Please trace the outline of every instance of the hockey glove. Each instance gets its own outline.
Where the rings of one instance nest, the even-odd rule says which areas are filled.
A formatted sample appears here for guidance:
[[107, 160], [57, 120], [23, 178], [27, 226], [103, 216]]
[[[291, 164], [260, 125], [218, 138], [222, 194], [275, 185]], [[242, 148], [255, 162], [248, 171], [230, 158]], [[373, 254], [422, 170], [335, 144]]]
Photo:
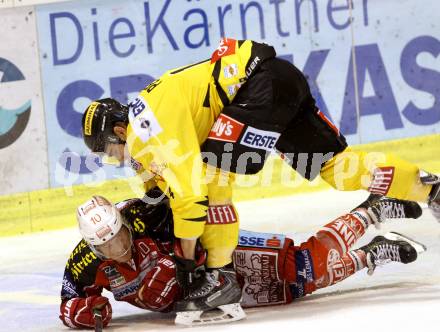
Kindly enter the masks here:
[[94, 328], [95, 322], [93, 310], [96, 309], [101, 309], [102, 321], [104, 327], [108, 325], [112, 317], [112, 309], [108, 298], [94, 295], [86, 298], [73, 298], [62, 303], [60, 307], [60, 318], [65, 325], [72, 328]]
[[142, 304], [146, 306], [148, 309], [156, 311], [163, 311], [167, 309], [174, 302], [180, 298], [180, 288], [176, 280], [176, 267], [171, 257], [165, 255], [161, 255], [158, 260], [157, 265], [149, 271], [142, 281], [142, 285], [138, 292], [138, 298]]
[[186, 295], [194, 289], [199, 287], [201, 283], [203, 283], [206, 271], [205, 266], [206, 259], [207, 255], [205, 250], [204, 250], [199, 243], [196, 248], [196, 260], [186, 259], [183, 257], [183, 253], [181, 248], [180, 241], [176, 240], [174, 247], [174, 259], [176, 266], [176, 275], [177, 281], [183, 290]]

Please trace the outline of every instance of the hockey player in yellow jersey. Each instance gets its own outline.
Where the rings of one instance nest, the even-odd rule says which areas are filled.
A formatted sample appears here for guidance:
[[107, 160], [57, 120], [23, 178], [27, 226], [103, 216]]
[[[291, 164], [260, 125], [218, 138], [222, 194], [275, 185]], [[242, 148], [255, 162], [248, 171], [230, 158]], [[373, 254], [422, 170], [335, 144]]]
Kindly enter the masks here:
[[[275, 57], [275, 51], [271, 46], [248, 40], [242, 41], [224, 38], [209, 60], [169, 71], [142, 90], [137, 98], [127, 106], [109, 98], [92, 102], [83, 115], [83, 134], [86, 145], [94, 152], [103, 152], [124, 161], [127, 150], [139, 173], [143, 173], [147, 190], [157, 185], [168, 195], [173, 213], [175, 237], [182, 239], [176, 247], [175, 256], [178, 269], [178, 281], [188, 286], [187, 305], [176, 306], [178, 311], [205, 310], [212, 305], [204, 301], [216, 291], [224, 297], [224, 287], [234, 287], [221, 282], [230, 271], [227, 267], [231, 262], [231, 254], [237, 243], [238, 231], [238, 217], [231, 199], [234, 174], [253, 174], [261, 170], [268, 155], [274, 150], [306, 179], [312, 180], [318, 175], [338, 190], [368, 190], [373, 193], [401, 199], [428, 202], [434, 213], [440, 219], [440, 181], [436, 176], [423, 172], [416, 166], [391, 155], [373, 155], [349, 150], [342, 134], [317, 108], [304, 75], [293, 64]], [[196, 249], [197, 238], [208, 252], [206, 265], [212, 278], [195, 278], [204, 263]], [[352, 169], [354, 158], [356, 166], [351, 176], [347, 177], [347, 169]], [[225, 303], [234, 303], [239, 298], [225, 298]]]

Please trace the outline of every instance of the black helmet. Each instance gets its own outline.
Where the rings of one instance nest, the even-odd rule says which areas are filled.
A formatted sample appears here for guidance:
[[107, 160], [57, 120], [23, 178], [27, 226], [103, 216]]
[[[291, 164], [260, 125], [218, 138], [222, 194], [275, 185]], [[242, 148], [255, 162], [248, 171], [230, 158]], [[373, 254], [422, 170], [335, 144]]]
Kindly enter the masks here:
[[112, 130], [117, 122], [122, 122], [128, 125], [128, 107], [111, 98], [106, 98], [92, 102], [85, 111], [82, 120], [82, 132], [84, 141], [88, 148], [93, 152], [104, 152], [105, 146], [106, 143], [125, 144]]

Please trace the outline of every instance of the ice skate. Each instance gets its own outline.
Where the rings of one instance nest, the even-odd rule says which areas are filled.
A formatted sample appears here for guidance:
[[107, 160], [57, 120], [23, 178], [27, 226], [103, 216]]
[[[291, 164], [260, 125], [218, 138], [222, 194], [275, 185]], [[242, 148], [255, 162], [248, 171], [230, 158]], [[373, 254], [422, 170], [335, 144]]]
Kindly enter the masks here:
[[428, 198], [428, 206], [434, 216], [439, 223], [440, 221], [440, 177], [423, 171], [420, 171], [420, 178], [422, 183], [428, 185], [432, 185], [432, 188]]
[[389, 232], [384, 236], [377, 236], [368, 244], [359, 249], [362, 250], [366, 253], [366, 258], [368, 269], [368, 274], [372, 275], [377, 266], [381, 266], [391, 262], [399, 262], [405, 264], [413, 262], [417, 259], [418, 255], [426, 251], [426, 246], [401, 234], [393, 232]]
[[[175, 324], [180, 325], [190, 326], [222, 323], [240, 320], [246, 317], [245, 313], [241, 307], [240, 303], [241, 297], [241, 289], [236, 280], [236, 272], [232, 269], [224, 268], [215, 269], [211, 272], [206, 272], [204, 279], [201, 285], [195, 289], [188, 292], [183, 300], [176, 303], [175, 309], [176, 313]], [[218, 309], [222, 311], [219, 315], [212, 309]]]
[[387, 219], [409, 218], [416, 219], [420, 217], [422, 213], [420, 205], [416, 202], [396, 199], [378, 195], [371, 194], [366, 201], [361, 204], [358, 208], [363, 208], [367, 209], [369, 215], [373, 223], [377, 227], [383, 222]]

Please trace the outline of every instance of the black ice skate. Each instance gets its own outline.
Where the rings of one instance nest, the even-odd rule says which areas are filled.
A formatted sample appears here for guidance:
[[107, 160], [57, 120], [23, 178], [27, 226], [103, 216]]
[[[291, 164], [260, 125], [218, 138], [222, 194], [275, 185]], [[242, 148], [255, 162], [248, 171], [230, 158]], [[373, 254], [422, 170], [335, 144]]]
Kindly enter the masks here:
[[371, 194], [365, 202], [358, 206], [366, 209], [374, 224], [377, 227], [383, 222], [387, 219], [408, 218], [416, 219], [420, 217], [422, 213], [420, 205], [416, 202], [396, 199], [378, 195]]
[[[206, 273], [203, 282], [195, 289], [188, 292], [183, 300], [176, 303], [175, 307], [176, 315], [175, 323], [181, 325], [191, 326], [226, 322], [240, 320], [246, 317], [246, 316], [240, 304], [241, 296], [241, 289], [236, 279], [236, 272], [231, 268], [219, 268]], [[223, 313], [219, 315], [211, 315], [207, 317], [201, 317], [204, 312], [209, 311], [215, 309], [220, 309]]]
[[372, 275], [377, 266], [381, 266], [391, 262], [399, 262], [405, 264], [407, 264], [415, 261], [420, 253], [426, 252], [426, 246], [407, 237], [398, 233], [391, 232], [383, 236], [377, 236], [368, 244], [358, 249], [365, 251], [366, 255], [366, 259], [368, 270], [368, 274]]
[[428, 200], [428, 206], [434, 216], [439, 223], [440, 221], [440, 177], [420, 170], [420, 179], [423, 184], [431, 185], [433, 186], [429, 195]]

